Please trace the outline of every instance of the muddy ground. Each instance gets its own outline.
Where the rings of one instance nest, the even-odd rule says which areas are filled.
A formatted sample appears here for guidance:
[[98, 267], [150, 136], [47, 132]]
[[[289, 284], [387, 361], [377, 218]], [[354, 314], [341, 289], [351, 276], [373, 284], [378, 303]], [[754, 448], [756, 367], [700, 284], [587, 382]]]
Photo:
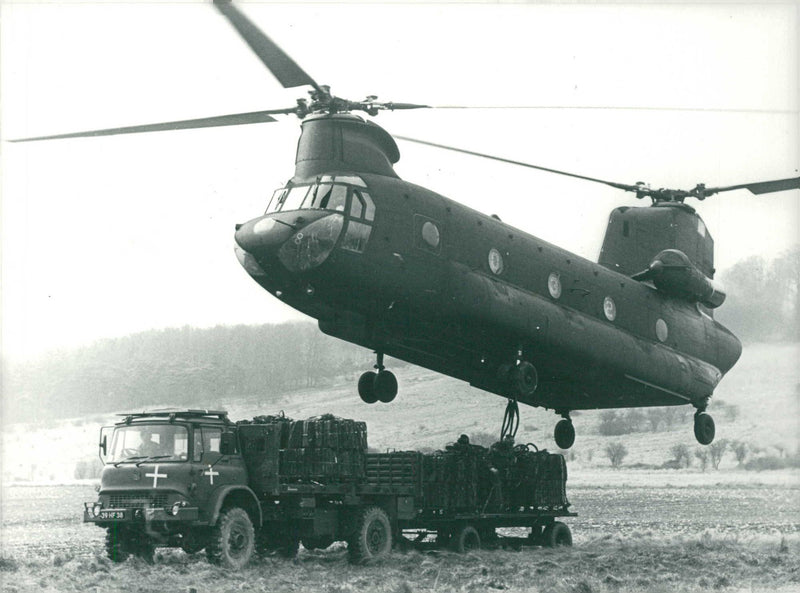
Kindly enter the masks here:
[[800, 591], [800, 488], [795, 480], [766, 480], [767, 484], [739, 483], [730, 479], [713, 482], [713, 476], [693, 486], [642, 483], [631, 471], [614, 475], [607, 486], [579, 485], [569, 489], [570, 500], [580, 517], [568, 519], [576, 545], [566, 550], [527, 549], [482, 551], [461, 556], [449, 553], [396, 552], [388, 559], [369, 566], [350, 566], [342, 544], [320, 553], [302, 550], [295, 562], [272, 558], [255, 563], [241, 573], [231, 573], [208, 565], [203, 556], [161, 549], [152, 567], [134, 559], [114, 566], [103, 557], [103, 530], [80, 523], [82, 501], [96, 499], [92, 485], [54, 486], [17, 486], [4, 489], [0, 577], [3, 591], [245, 591], [324, 591], [330, 593], [368, 591], [408, 593], [414, 591], [477, 591], [498, 590], [585, 593], [608, 591]]

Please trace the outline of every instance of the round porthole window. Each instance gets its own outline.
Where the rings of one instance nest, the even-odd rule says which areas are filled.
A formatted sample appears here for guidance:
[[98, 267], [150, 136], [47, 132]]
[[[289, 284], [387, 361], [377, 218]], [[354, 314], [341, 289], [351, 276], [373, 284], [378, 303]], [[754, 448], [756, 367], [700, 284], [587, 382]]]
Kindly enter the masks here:
[[440, 234], [437, 225], [427, 220], [422, 227], [422, 237], [427, 245], [433, 248], [438, 248], [440, 241]]
[[497, 275], [503, 272], [504, 268], [504, 261], [502, 255], [497, 249], [493, 248], [489, 251], [488, 262], [491, 272]]
[[550, 294], [552, 298], [556, 299], [560, 298], [562, 290], [559, 274], [554, 272], [549, 275], [548, 280], [548, 289]]
[[656, 323], [656, 334], [658, 338], [662, 342], [666, 342], [668, 335], [668, 328], [666, 323], [664, 320], [659, 318]]
[[614, 301], [610, 296], [605, 296], [603, 303], [603, 310], [606, 318], [610, 321], [614, 321], [616, 317], [616, 306]]

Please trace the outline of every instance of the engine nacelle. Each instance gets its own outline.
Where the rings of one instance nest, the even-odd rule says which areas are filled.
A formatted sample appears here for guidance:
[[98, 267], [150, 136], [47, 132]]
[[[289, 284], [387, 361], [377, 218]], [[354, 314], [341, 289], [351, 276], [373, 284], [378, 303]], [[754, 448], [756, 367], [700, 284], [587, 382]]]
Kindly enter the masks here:
[[657, 289], [672, 296], [700, 303], [709, 308], [717, 308], [725, 301], [726, 295], [721, 287], [695, 267], [686, 254], [679, 250], [673, 249], [666, 249], [657, 254], [646, 270], [632, 277], [637, 280], [651, 280]]

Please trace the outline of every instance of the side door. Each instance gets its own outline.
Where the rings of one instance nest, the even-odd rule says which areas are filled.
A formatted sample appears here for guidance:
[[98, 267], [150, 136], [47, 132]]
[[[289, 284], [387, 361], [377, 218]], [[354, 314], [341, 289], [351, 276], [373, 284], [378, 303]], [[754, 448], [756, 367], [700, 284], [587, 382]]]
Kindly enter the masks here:
[[247, 475], [241, 454], [237, 452], [229, 455], [223, 455], [220, 450], [222, 435], [224, 428], [220, 426], [199, 425], [194, 428], [193, 435], [192, 458], [194, 482], [196, 484], [194, 497], [200, 509], [201, 519], [208, 520], [213, 510], [212, 504], [216, 497], [216, 492], [221, 488], [229, 484], [246, 484]]

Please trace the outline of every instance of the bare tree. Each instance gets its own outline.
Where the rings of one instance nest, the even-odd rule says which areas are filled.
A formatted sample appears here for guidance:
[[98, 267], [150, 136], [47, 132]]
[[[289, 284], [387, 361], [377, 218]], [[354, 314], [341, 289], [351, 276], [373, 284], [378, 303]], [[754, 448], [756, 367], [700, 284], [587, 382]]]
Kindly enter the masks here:
[[743, 441], [735, 441], [731, 444], [731, 448], [736, 458], [738, 465], [742, 466], [748, 454], [748, 445]]
[[708, 466], [710, 458], [708, 450], [704, 448], [695, 451], [695, 457], [699, 460], [702, 471], [705, 472]]
[[711, 443], [708, 447], [709, 458], [712, 465], [715, 470], [718, 468], [722, 458], [729, 444], [727, 440], [723, 439]]
[[618, 468], [622, 465], [623, 459], [627, 456], [628, 452], [627, 448], [620, 442], [616, 442], [610, 443], [605, 447], [605, 452], [613, 468]]
[[687, 468], [691, 466], [692, 459], [689, 448], [686, 444], [681, 443], [673, 446], [670, 450], [674, 460], [678, 466]]

